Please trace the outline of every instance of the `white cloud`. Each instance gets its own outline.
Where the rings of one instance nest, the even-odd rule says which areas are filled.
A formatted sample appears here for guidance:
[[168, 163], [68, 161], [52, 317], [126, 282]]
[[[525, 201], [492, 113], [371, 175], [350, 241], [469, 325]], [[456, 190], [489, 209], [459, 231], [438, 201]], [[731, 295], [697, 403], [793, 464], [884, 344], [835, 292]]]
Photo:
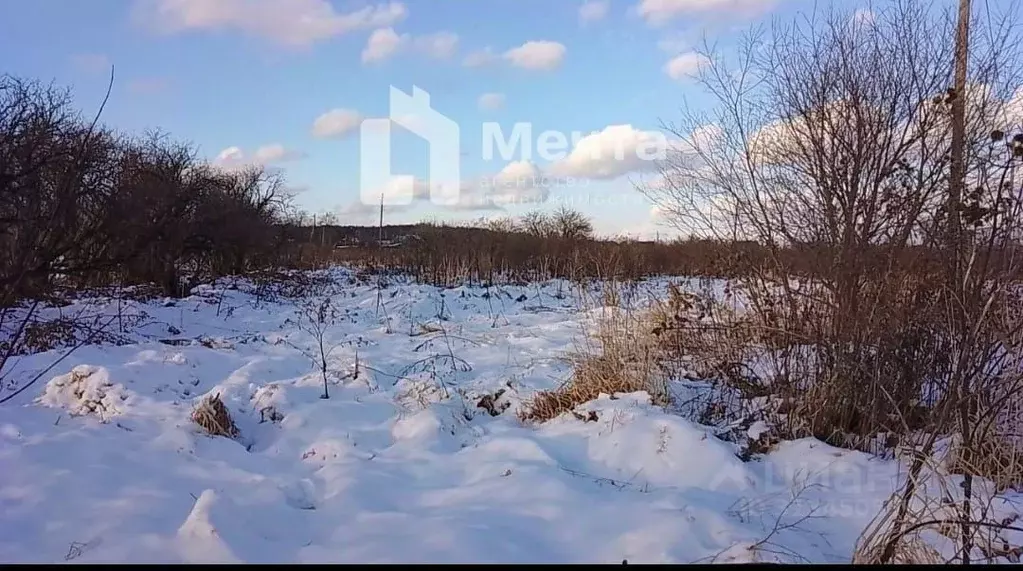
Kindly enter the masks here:
[[653, 204], [650, 208], [646, 219], [637, 224], [625, 225], [617, 234], [621, 236], [638, 240], [652, 240], [669, 241], [679, 236], [678, 230], [671, 226], [671, 215], [666, 210], [659, 206]]
[[241, 165], [244, 161], [245, 155], [241, 148], [235, 146], [234, 146], [223, 149], [214, 160], [214, 163], [220, 166], [229, 167]]
[[507, 206], [544, 203], [549, 197], [549, 180], [535, 164], [527, 161], [516, 161], [508, 164], [496, 174], [463, 181], [458, 203], [447, 208], [453, 210], [503, 210]]
[[448, 59], [454, 56], [457, 50], [459, 40], [459, 36], [451, 32], [439, 32], [432, 34], [415, 38], [415, 47], [428, 55], [436, 59]]
[[[366, 192], [366, 199], [361, 198], [343, 210], [348, 213], [358, 213], [368, 211], [376, 211], [382, 202], [386, 211], [400, 212], [408, 210], [419, 204], [430, 202], [430, 189], [428, 180], [395, 176], [379, 187]], [[471, 194], [464, 191], [469, 188], [467, 184], [463, 183], [458, 206], [467, 207], [471, 205], [467, 199]], [[456, 206], [445, 206], [445, 208], [456, 208]]]
[[391, 26], [407, 17], [407, 8], [400, 2], [380, 3], [349, 12], [338, 12], [328, 0], [157, 0], [139, 3], [136, 18], [165, 32], [172, 33], [193, 30], [236, 30], [291, 47], [307, 47], [318, 41], [358, 30]]
[[[353, 223], [367, 225], [375, 225], [378, 221], [378, 217], [380, 213], [380, 206], [379, 202], [371, 203], [356, 200], [344, 206], [336, 208], [336, 212], [331, 214], [336, 214], [349, 224]], [[395, 214], [401, 219], [400, 215], [410, 210], [410, 205], [385, 205], [383, 209], [385, 218], [385, 224], [402, 223], [394, 218]]]
[[402, 45], [409, 41], [409, 35], [398, 35], [393, 28], [388, 27], [374, 30], [367, 40], [366, 46], [363, 50], [361, 56], [362, 63], [371, 63], [383, 61], [389, 58], [398, 52]]
[[609, 12], [610, 4], [610, 0], [588, 0], [579, 7], [578, 14], [580, 22], [584, 24], [595, 21], [601, 20], [605, 18]]
[[692, 77], [703, 67], [710, 61], [704, 56], [695, 52], [687, 52], [679, 55], [668, 61], [663, 68], [665, 73], [674, 80], [681, 80]]
[[[545, 202], [549, 196], [549, 181], [535, 164], [525, 161], [517, 161], [508, 164], [496, 174], [461, 181], [458, 202], [439, 207], [451, 211], [478, 211], [501, 210], [510, 205], [535, 204]], [[429, 181], [416, 178], [394, 177], [381, 187], [368, 193], [372, 200], [365, 201], [359, 200], [343, 208], [342, 212], [350, 214], [363, 214], [377, 211], [382, 196], [386, 212], [402, 212], [412, 209], [418, 204], [427, 204], [430, 200]]]
[[520, 46], [506, 51], [503, 57], [514, 66], [530, 70], [552, 70], [558, 68], [562, 64], [567, 50], [563, 44], [552, 41], [540, 40], [542, 41], [528, 41]]
[[479, 187], [479, 203], [499, 206], [543, 203], [549, 198], [549, 184], [542, 171], [533, 163], [526, 161], [516, 161], [510, 163], [495, 175], [481, 180]]
[[430, 190], [428, 182], [420, 179], [410, 179], [403, 177], [394, 177], [387, 182], [383, 187], [372, 193], [374, 197], [378, 196], [382, 197], [384, 205], [401, 205], [417, 201], [424, 201], [429, 200], [430, 194]]
[[227, 170], [234, 170], [246, 168], [252, 166], [266, 166], [299, 159], [305, 157], [304, 153], [289, 149], [278, 143], [260, 146], [251, 157], [238, 146], [233, 146], [223, 149], [215, 158], [212, 164]]
[[689, 143], [697, 150], [701, 152], [706, 152], [713, 149], [722, 142], [724, 135], [723, 129], [718, 124], [708, 124], [697, 127], [689, 134], [688, 139]]
[[[691, 166], [686, 168], [694, 168], [705, 161], [706, 157], [714, 155], [720, 148], [725, 139], [725, 133], [719, 125], [710, 123], [696, 127], [682, 138], [674, 138], [666, 139], [666, 155], [670, 155], [673, 167], [677, 165], [686, 164]], [[659, 177], [653, 183], [645, 182], [646, 186], [663, 184], [663, 177]]]
[[567, 157], [554, 163], [550, 170], [555, 176], [571, 176], [596, 179], [613, 179], [628, 173], [656, 169], [658, 165], [658, 160], [664, 157], [670, 144], [662, 133], [654, 131], [641, 131], [627, 124], [609, 126], [599, 132], [595, 132], [580, 139]]
[[494, 63], [499, 60], [499, 56], [493, 52], [492, 47], [486, 47], [486, 48], [472, 52], [465, 57], [463, 61], [463, 66], [473, 68], [483, 67]]
[[367, 40], [367, 44], [362, 53], [362, 63], [370, 63], [383, 61], [410, 47], [416, 52], [435, 59], [449, 59], [456, 53], [459, 40], [458, 35], [450, 32], [439, 32], [422, 36], [414, 37], [408, 34], [397, 34], [393, 28], [381, 28], [374, 31]]
[[339, 138], [352, 133], [358, 130], [364, 117], [356, 111], [350, 109], [336, 108], [324, 113], [315, 119], [313, 124], [312, 131], [313, 136], [319, 138]]
[[775, 4], [777, 0], [641, 0], [636, 8], [638, 12], [651, 26], [660, 26], [682, 16], [691, 17], [705, 15], [716, 15], [733, 17], [754, 17], [768, 12]]
[[303, 153], [285, 148], [282, 144], [276, 143], [263, 146], [258, 148], [254, 155], [254, 161], [260, 164], [272, 164], [294, 160], [304, 157]]
[[482, 110], [490, 111], [499, 109], [503, 107], [505, 102], [505, 96], [500, 93], [487, 93], [480, 96], [478, 100], [478, 107]]
[[514, 161], [505, 166], [493, 179], [501, 185], [518, 184], [523, 178], [532, 177], [536, 177], [540, 175], [539, 168], [533, 163], [526, 161]]
[[[866, 106], [857, 106], [844, 99], [838, 99], [824, 105], [812, 108], [803, 116], [788, 118], [777, 118], [763, 124], [748, 136], [749, 154], [752, 160], [761, 164], [773, 164], [786, 161], [792, 152], [798, 151], [800, 142], [806, 143], [807, 126], [811, 121], [814, 125], [818, 119], [825, 118], [831, 125], [854, 125], [861, 121], [867, 122], [879, 128], [886, 123], [882, 111]], [[840, 129], [833, 131], [829, 129], [825, 133], [816, 132], [818, 137], [822, 136], [834, 145], [834, 138], [845, 141], [849, 141], [848, 137], [855, 137], [856, 129]], [[917, 136], [920, 132], [908, 124], [908, 130], [894, 133], [895, 137]]]
[[1011, 129], [1019, 129], [1023, 124], [1023, 87], [1019, 87], [1007, 99], [1004, 103], [998, 120]]

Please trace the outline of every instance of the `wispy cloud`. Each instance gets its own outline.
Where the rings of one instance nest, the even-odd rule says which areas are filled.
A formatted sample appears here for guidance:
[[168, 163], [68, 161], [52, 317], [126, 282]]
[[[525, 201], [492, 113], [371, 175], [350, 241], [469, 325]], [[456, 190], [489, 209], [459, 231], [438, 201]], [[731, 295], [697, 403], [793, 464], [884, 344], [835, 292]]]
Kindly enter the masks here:
[[205, 30], [232, 30], [263, 38], [284, 46], [307, 47], [317, 42], [355, 31], [391, 26], [403, 20], [408, 14], [407, 8], [400, 2], [379, 3], [348, 12], [339, 12], [329, 0], [143, 0], [136, 4], [135, 19], [142, 24], [165, 33]]

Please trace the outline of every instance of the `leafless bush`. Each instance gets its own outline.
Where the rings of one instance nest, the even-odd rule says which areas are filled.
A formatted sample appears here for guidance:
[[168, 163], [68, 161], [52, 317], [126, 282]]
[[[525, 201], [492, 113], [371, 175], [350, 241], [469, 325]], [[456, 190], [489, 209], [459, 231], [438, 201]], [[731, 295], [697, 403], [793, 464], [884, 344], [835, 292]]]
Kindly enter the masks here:
[[[738, 69], [728, 69], [720, 59], [704, 71], [702, 81], [720, 100], [719, 112], [712, 117], [693, 114], [685, 127], [668, 126], [689, 145], [665, 164], [663, 184], [643, 190], [663, 207], [677, 226], [698, 234], [754, 240], [768, 251], [737, 282], [763, 339], [770, 343], [779, 387], [788, 387], [804, 400], [810, 432], [833, 441], [891, 431], [896, 418], [911, 418], [928, 393], [950, 370], [947, 330], [942, 327], [942, 206], [950, 155], [948, 97], [940, 97], [950, 85], [952, 63], [949, 27], [929, 17], [921, 2], [899, 1], [879, 8], [872, 24], [857, 23], [844, 12], [792, 26], [775, 26], [768, 41], [762, 32], [751, 35]], [[991, 85], [991, 93], [970, 101], [970, 149], [981, 150], [1006, 100], [1011, 79], [995, 59], [1009, 53], [991, 49], [975, 80]], [[810, 252], [815, 265], [794, 270], [786, 251]], [[991, 41], [1008, 41], [995, 30]], [[988, 249], [989, 253], [1006, 252], [1002, 246]]]
[[98, 117], [86, 122], [72, 109], [67, 91], [3, 75], [0, 84], [0, 306], [8, 306], [22, 298], [45, 298], [57, 287], [88, 287], [153, 282], [160, 284], [166, 295], [181, 295], [189, 290], [179, 279], [184, 268], [191, 268], [206, 278], [242, 273], [286, 256], [275, 225], [286, 213], [287, 199], [280, 176], [259, 170], [228, 172], [201, 163], [191, 147], [173, 142], [161, 132], [132, 138], [98, 126]]
[[[290, 257], [278, 225], [289, 208], [281, 177], [258, 170], [227, 172], [200, 162], [191, 146], [176, 143], [160, 132], [137, 137], [120, 134], [98, 124], [103, 105], [91, 120], [85, 120], [72, 108], [69, 91], [5, 75], [0, 77], [0, 331], [0, 378], [11, 355], [71, 344], [83, 337], [90, 341], [111, 339], [105, 332], [79, 320], [37, 321], [34, 315], [40, 301], [60, 303], [64, 292], [111, 286], [121, 289], [136, 284], [157, 283], [165, 296], [185, 296], [192, 287], [182, 276], [207, 280], [277, 264]], [[15, 394], [34, 383], [35, 379], [16, 387]], [[26, 305], [31, 308], [27, 314], [19, 309]], [[10, 321], [21, 326], [6, 328]]]
[[1012, 505], [998, 498], [998, 488], [993, 485], [980, 485], [973, 489], [968, 513], [962, 511], [965, 494], [962, 476], [956, 477], [942, 459], [928, 456], [917, 450], [912, 452], [923, 467], [911, 473], [914, 492], [907, 500], [904, 489], [894, 495], [859, 538], [853, 562], [858, 563], [921, 563], [944, 564], [962, 562], [960, 546], [965, 540], [969, 542], [971, 560], [975, 562], [1003, 562], [1019, 563], [1023, 548], [1015, 539], [1023, 529], [1018, 522], [1019, 517]]
[[[876, 7], [869, 23], [839, 11], [751, 34], [734, 69], [707, 49], [712, 62], [700, 79], [721, 105], [713, 115], [689, 114], [685, 127], [667, 126], [687, 144], [666, 162], [662, 182], [644, 189], [678, 227], [695, 234], [758, 242], [768, 253], [738, 280], [770, 366], [767, 385], [787, 403], [783, 412], [789, 432], [813, 435], [837, 445], [874, 451], [880, 437], [882, 447], [908, 446], [915, 454], [906, 486], [893, 504], [893, 526], [880, 560], [889, 562], [908, 522], [916, 480], [939, 435], [953, 437], [952, 468], [965, 474], [958, 516], [961, 562], [969, 563], [977, 531], [988, 526], [972, 516], [974, 476], [982, 474], [1006, 484], [1016, 472], [1014, 451], [1005, 455], [1008, 421], [1019, 411], [1021, 340], [1013, 299], [1019, 283], [1020, 191], [1014, 172], [1023, 156], [1023, 135], [1016, 135], [1020, 117], [1012, 115], [1011, 98], [1020, 84], [1019, 39], [1013, 15], [937, 16], [924, 1], [895, 0]], [[805, 272], [793, 269], [785, 252], [805, 251], [813, 262]], [[968, 48], [962, 30], [974, 27]]]
[[307, 302], [301, 309], [298, 324], [298, 328], [312, 336], [315, 344], [311, 350], [302, 350], [310, 358], [321, 374], [323, 385], [323, 393], [320, 399], [329, 399], [328, 381], [329, 373], [329, 359], [336, 347], [328, 347], [330, 334], [336, 326], [340, 314], [328, 295], [324, 295], [317, 300]]

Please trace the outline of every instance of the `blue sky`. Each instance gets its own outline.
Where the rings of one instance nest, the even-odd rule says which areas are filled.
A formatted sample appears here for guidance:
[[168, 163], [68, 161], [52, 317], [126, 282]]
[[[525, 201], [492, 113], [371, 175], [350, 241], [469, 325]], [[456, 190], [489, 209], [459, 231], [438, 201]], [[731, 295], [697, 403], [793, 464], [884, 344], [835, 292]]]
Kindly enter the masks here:
[[[359, 208], [359, 118], [387, 116], [389, 85], [411, 92], [414, 85], [429, 92], [433, 108], [456, 121], [461, 128], [462, 170], [467, 177], [494, 176], [516, 161], [482, 159], [481, 123], [495, 120], [509, 133], [515, 122], [531, 122], [534, 135], [544, 131], [600, 133], [593, 142], [656, 133], [660, 121], [677, 119], [683, 101], [699, 107], [707, 98], [685, 74], [696, 61], [688, 54], [704, 34], [726, 51], [750, 24], [813, 9], [814, 0], [413, 0], [372, 2], [349, 0], [0, 0], [0, 71], [72, 86], [78, 106], [91, 114], [104, 94], [110, 63], [116, 67], [116, 84], [103, 120], [111, 126], [135, 132], [158, 127], [197, 145], [203, 155], [228, 167], [258, 161], [284, 169], [300, 207], [310, 212], [334, 211], [346, 223], [372, 222], [371, 209]], [[644, 176], [643, 167], [602, 169], [592, 161], [568, 162], [555, 171], [549, 161], [514, 165], [507, 171], [571, 173], [575, 186], [547, 188], [545, 209], [566, 201], [594, 218], [598, 232], [649, 236], [659, 230], [650, 207], [632, 185]], [[504, 210], [467, 208], [452, 210], [422, 200], [409, 207], [393, 208], [388, 219], [399, 223], [431, 217], [452, 220], [519, 214], [538, 205], [505, 205]], [[427, 145], [406, 134], [396, 137], [393, 170], [427, 177]], [[853, 11], [866, 3], [848, 0], [838, 5]]]

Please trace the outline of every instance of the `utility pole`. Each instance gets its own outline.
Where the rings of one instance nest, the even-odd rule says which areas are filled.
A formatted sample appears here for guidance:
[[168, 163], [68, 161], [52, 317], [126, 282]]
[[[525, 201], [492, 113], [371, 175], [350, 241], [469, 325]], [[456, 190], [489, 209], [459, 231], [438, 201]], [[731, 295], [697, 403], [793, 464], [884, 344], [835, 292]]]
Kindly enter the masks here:
[[949, 192], [947, 199], [948, 231], [949, 249], [952, 256], [952, 278], [959, 282], [960, 276], [962, 247], [961, 204], [965, 182], [965, 125], [966, 85], [968, 61], [969, 24], [971, 10], [971, 0], [960, 0], [955, 45], [954, 89], [951, 104], [952, 125], [951, 130], [950, 168]]
[[[955, 44], [954, 83], [951, 105], [952, 122], [951, 134], [949, 192], [947, 204], [949, 251], [949, 287], [960, 308], [955, 317], [956, 329], [964, 328], [973, 311], [967, 309], [966, 286], [963, 282], [963, 259], [964, 249], [960, 210], [966, 175], [965, 160], [965, 130], [966, 84], [968, 60], [969, 26], [971, 11], [970, 0], [960, 0]], [[958, 401], [958, 422], [961, 435], [960, 458], [965, 465], [971, 465], [973, 456], [971, 430], [971, 384], [968, 373], [958, 372], [959, 377], [956, 389]], [[960, 517], [960, 551], [963, 566], [970, 564], [970, 556], [974, 544], [971, 527], [967, 520], [971, 519], [973, 497], [973, 476], [967, 473], [962, 484], [963, 494]], [[961, 330], [952, 333], [963, 335]]]
[[378, 246], [382, 247], [383, 237], [383, 226], [384, 204], [384, 196], [382, 192], [380, 200], [379, 221], [379, 225]]

